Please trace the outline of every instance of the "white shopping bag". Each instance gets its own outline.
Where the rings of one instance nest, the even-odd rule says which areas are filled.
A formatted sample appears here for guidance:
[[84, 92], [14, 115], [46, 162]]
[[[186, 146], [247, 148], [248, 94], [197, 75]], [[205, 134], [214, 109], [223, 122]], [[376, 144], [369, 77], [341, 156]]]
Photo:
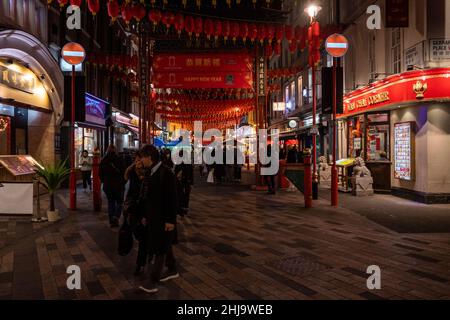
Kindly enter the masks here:
[[207, 183], [214, 183], [214, 169], [212, 169], [209, 173], [207, 179]]

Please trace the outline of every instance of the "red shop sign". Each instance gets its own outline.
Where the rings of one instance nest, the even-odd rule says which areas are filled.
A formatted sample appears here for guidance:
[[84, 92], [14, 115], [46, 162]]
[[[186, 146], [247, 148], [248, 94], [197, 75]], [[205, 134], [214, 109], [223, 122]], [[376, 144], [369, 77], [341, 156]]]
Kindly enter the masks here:
[[348, 95], [344, 96], [344, 116], [365, 112], [371, 110], [394, 105], [402, 105], [419, 101], [450, 100], [450, 68], [437, 68], [421, 71], [413, 71], [388, 77], [369, 86], [357, 90]]
[[155, 56], [153, 68], [156, 72], [165, 71], [188, 72], [208, 72], [227, 71], [248, 72], [252, 72], [252, 61], [249, 55], [244, 53], [235, 53], [231, 54], [225, 53], [220, 54], [160, 54]]
[[248, 72], [245, 73], [241, 72], [225, 72], [203, 73], [193, 73], [163, 72], [161, 73], [155, 73], [154, 80], [154, 84], [155, 88], [180, 88], [184, 89], [205, 88], [238, 88], [249, 89], [253, 87], [253, 80], [252, 73]]

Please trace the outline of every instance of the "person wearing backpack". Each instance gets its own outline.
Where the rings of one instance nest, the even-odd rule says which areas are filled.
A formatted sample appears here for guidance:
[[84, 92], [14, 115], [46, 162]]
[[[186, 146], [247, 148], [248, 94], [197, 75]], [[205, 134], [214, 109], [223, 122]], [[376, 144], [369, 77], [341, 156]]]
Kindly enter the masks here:
[[107, 196], [108, 204], [108, 211], [110, 226], [113, 227], [118, 227], [123, 205], [124, 197], [125, 180], [124, 177], [125, 169], [122, 161], [117, 154], [115, 146], [111, 144], [108, 147], [107, 151], [100, 164], [99, 169], [99, 176], [103, 186], [103, 190]]
[[[139, 201], [142, 215], [142, 225], [147, 226], [146, 231], [147, 246], [148, 254], [155, 257], [154, 263], [149, 278], [138, 288], [150, 294], [158, 291], [158, 283], [167, 281], [178, 277], [177, 267], [172, 245], [178, 243], [176, 223], [178, 207], [178, 199], [176, 183], [174, 172], [162, 164], [158, 150], [152, 145], [145, 145], [140, 150], [142, 164], [146, 170], [144, 177]], [[167, 269], [163, 274], [164, 263]]]

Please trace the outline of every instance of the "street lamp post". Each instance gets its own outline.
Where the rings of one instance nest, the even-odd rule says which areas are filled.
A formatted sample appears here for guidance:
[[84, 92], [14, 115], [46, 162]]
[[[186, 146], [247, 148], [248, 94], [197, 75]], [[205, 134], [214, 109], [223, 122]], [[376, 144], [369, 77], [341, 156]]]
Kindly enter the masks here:
[[314, 129], [312, 140], [313, 147], [312, 156], [313, 169], [312, 182], [312, 198], [317, 201], [318, 197], [318, 185], [317, 162], [317, 143], [316, 141], [317, 137], [316, 116], [317, 112], [316, 81], [316, 65], [320, 60], [319, 46], [320, 26], [316, 19], [318, 14], [322, 8], [316, 5], [310, 5], [304, 10], [306, 14], [310, 17], [310, 26], [308, 30], [309, 52], [309, 63], [312, 69], [312, 78], [313, 112], [313, 131]]

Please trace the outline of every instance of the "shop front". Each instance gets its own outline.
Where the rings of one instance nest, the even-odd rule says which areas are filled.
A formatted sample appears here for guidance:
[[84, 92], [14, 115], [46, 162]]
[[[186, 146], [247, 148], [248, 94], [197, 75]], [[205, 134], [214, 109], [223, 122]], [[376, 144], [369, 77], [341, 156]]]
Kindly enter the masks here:
[[414, 71], [392, 76], [344, 96], [344, 113], [339, 117], [338, 132], [339, 160], [363, 158], [374, 179], [373, 187], [377, 191], [387, 191], [400, 196], [426, 203], [448, 203], [450, 198], [450, 130], [450, 73], [450, 68], [440, 68], [420, 71]]
[[139, 118], [123, 113], [118, 110], [114, 109], [113, 112], [113, 117], [112, 117], [114, 129], [114, 143], [119, 153], [120, 152], [127, 152], [138, 149], [139, 145]]
[[[23, 155], [28, 154], [41, 161], [50, 164], [55, 161], [55, 139], [56, 123], [61, 113], [61, 95], [59, 89], [61, 73], [48, 74], [46, 70], [52, 68], [58, 68], [45, 46], [32, 36], [20, 31], [5, 30], [0, 32], [0, 155]], [[28, 40], [28, 49], [31, 45], [29, 41], [33, 42], [38, 50], [32, 51], [36, 54], [33, 56], [25, 52], [25, 44]], [[2, 38], [8, 34], [8, 39]]]

